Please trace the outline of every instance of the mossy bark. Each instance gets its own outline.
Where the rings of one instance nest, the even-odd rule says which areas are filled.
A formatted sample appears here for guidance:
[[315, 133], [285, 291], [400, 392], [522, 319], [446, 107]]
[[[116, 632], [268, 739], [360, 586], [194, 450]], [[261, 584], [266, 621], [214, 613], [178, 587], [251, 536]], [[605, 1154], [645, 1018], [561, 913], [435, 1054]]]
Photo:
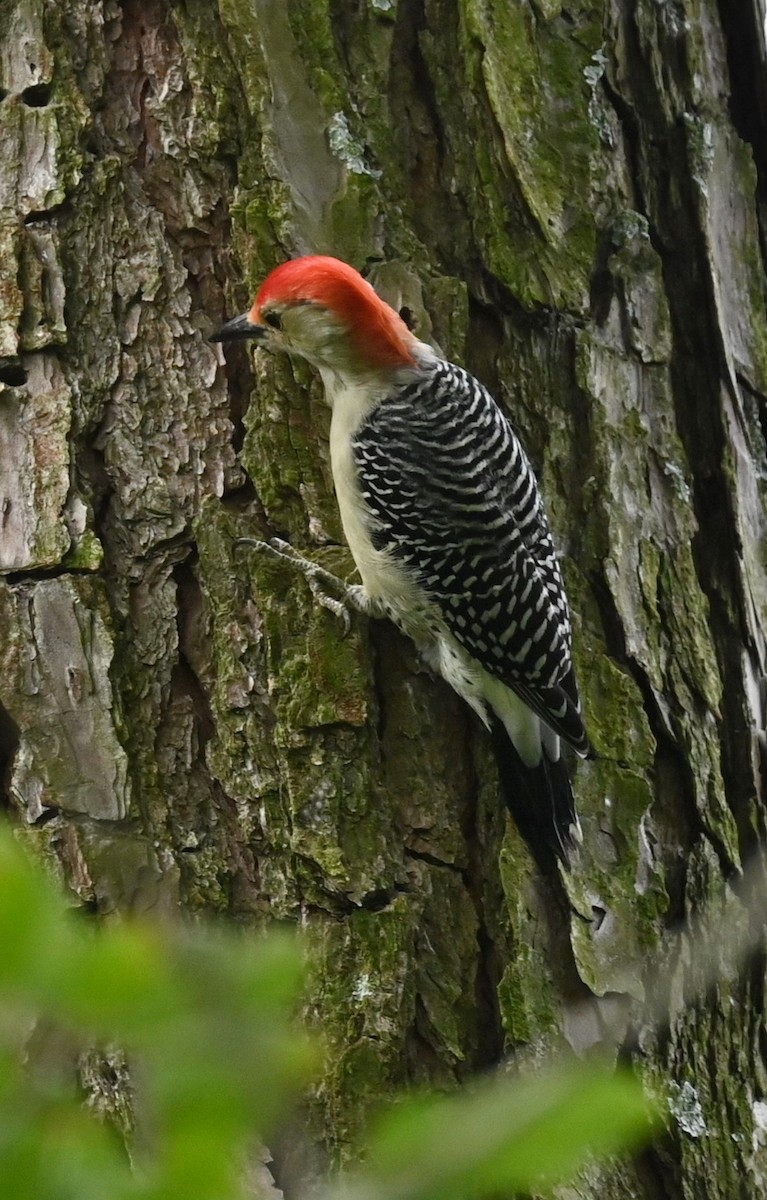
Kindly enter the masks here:
[[[376, 1101], [412, 1081], [449, 1086], [510, 1053], [631, 1041], [669, 1108], [668, 1138], [641, 1162], [587, 1172], [568, 1197], [758, 1196], [767, 1177], [763, 965], [757, 958], [701, 995], [685, 922], [757, 921], [737, 900], [737, 877], [763, 831], [762, 754], [765, 598], [765, 268], [759, 221], [767, 184], [767, 105], [756, 0], [732, 10], [711, 0], [552, 3], [540, 0], [0, 0], [0, 758], [7, 804], [83, 903], [102, 912], [181, 909], [243, 921], [302, 920], [317, 947], [308, 1011], [328, 1043], [327, 1067], [309, 1106], [308, 1167], [296, 1168], [294, 1137], [277, 1154], [280, 1178], [348, 1157]], [[542, 880], [502, 810], [485, 733], [389, 625], [356, 619], [348, 640], [298, 576], [239, 544], [238, 536], [279, 533], [336, 571], [352, 574], [332, 494], [322, 394], [308, 369], [206, 344], [220, 318], [243, 310], [257, 281], [289, 253], [331, 252], [356, 264], [425, 337], [476, 372], [508, 407], [540, 473], [576, 616], [576, 657], [596, 756], [575, 773], [585, 845], [566, 881]]]

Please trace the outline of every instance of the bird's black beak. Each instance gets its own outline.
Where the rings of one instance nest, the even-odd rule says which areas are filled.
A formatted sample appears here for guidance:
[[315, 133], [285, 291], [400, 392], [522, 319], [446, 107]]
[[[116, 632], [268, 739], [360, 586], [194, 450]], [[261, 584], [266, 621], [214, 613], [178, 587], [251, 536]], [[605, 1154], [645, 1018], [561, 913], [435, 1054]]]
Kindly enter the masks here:
[[263, 326], [252, 323], [246, 312], [230, 320], [208, 338], [209, 342], [219, 342], [250, 339], [260, 340], [266, 335], [267, 329]]

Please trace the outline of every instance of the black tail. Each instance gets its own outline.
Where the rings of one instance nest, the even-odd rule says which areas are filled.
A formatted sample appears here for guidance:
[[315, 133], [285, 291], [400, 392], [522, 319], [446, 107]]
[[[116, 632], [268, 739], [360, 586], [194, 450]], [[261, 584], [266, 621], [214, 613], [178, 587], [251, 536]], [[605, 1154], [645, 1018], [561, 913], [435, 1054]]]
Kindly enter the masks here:
[[548, 761], [544, 752], [540, 765], [531, 769], [522, 762], [501, 721], [492, 717], [492, 736], [503, 798], [521, 833], [527, 842], [541, 871], [547, 873], [554, 870], [557, 858], [567, 870], [570, 866], [570, 854], [576, 849], [578, 825], [573, 794], [567, 770], [561, 758], [555, 762]]

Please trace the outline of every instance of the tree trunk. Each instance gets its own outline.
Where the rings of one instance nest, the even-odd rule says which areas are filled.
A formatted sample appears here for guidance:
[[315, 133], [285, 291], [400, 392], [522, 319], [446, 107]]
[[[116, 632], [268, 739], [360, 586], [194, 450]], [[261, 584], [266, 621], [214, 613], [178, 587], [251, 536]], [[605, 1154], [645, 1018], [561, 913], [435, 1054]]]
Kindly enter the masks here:
[[[104, 913], [176, 907], [247, 922], [302, 920], [318, 949], [308, 1009], [330, 1049], [309, 1109], [315, 1165], [295, 1167], [292, 1137], [276, 1152], [279, 1182], [349, 1156], [375, 1101], [410, 1082], [450, 1085], [508, 1055], [631, 1040], [671, 1112], [671, 1136], [639, 1162], [586, 1173], [568, 1194], [590, 1199], [759, 1196], [767, 1178], [763, 961], [735, 970], [722, 939], [717, 952], [729, 969], [715, 986], [690, 949], [690, 925], [762, 924], [737, 898], [738, 871], [757, 846], [765, 818], [761, 771], [765, 653], [765, 273], [759, 221], [767, 186], [767, 91], [762, 0], [575, 3], [520, 0], [1, 0], [0, 287], [0, 763], [7, 801], [83, 904]], [[240, 312], [269, 268], [299, 252], [333, 253], [362, 269], [419, 334], [478, 375], [507, 408], [535, 463], [560, 548], [576, 622], [576, 661], [596, 757], [576, 769], [584, 847], [567, 879], [543, 879], [503, 810], [485, 731], [389, 624], [355, 618], [349, 638], [298, 577], [235, 539], [277, 533], [336, 571], [352, 574], [332, 493], [322, 392], [309, 369], [205, 342], [222, 318]]]

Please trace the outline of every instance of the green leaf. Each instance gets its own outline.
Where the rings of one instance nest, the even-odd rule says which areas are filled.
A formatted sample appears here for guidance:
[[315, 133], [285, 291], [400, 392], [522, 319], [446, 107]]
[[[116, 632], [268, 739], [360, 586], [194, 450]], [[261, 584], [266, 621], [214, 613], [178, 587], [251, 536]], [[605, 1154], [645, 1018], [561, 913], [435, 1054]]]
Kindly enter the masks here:
[[[242, 1169], [254, 1137], [266, 1135], [283, 1106], [305, 1082], [314, 1057], [294, 1018], [303, 974], [303, 952], [298, 939], [199, 928], [191, 930], [180, 923], [112, 923], [99, 927], [70, 917], [61, 898], [6, 832], [0, 830], [0, 1042], [0, 1200], [188, 1200], [236, 1200], [242, 1193]], [[116, 1131], [87, 1111], [76, 1088], [75, 1065], [79, 1049], [96, 1039], [116, 1043], [128, 1058], [139, 1133], [129, 1155]]]
[[539, 1189], [572, 1175], [589, 1156], [627, 1148], [647, 1136], [653, 1122], [639, 1081], [627, 1071], [576, 1065], [530, 1077], [506, 1074], [447, 1098], [423, 1100], [403, 1104], [383, 1119], [369, 1151], [370, 1178], [356, 1183], [350, 1193], [367, 1197], [394, 1197], [398, 1200], [460, 1200], [511, 1190]]
[[0, 956], [0, 994], [7, 999], [13, 996], [31, 998], [49, 988], [50, 980], [58, 965], [70, 952], [70, 926], [60, 897], [42, 871], [32, 865], [28, 858], [6, 831], [0, 838]]

